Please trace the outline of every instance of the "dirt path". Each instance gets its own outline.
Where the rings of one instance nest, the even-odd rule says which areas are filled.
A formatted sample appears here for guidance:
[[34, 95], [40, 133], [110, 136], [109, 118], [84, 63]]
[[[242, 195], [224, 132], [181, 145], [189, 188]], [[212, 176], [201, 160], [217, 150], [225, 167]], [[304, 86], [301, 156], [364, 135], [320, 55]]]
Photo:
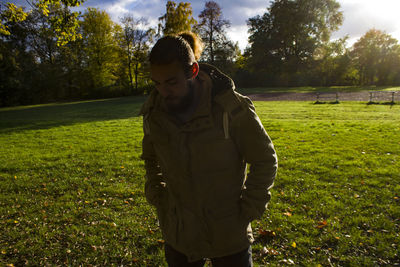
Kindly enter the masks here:
[[[254, 94], [248, 95], [252, 100], [257, 101], [316, 101], [317, 99], [316, 93], [274, 93]], [[365, 91], [360, 92], [339, 92], [339, 101], [370, 101], [370, 93]], [[391, 92], [383, 91], [384, 92], [374, 93], [372, 101], [392, 101], [392, 96]], [[320, 101], [335, 101], [336, 97], [335, 93], [320, 93]], [[400, 101], [400, 91], [395, 92], [395, 101]]]

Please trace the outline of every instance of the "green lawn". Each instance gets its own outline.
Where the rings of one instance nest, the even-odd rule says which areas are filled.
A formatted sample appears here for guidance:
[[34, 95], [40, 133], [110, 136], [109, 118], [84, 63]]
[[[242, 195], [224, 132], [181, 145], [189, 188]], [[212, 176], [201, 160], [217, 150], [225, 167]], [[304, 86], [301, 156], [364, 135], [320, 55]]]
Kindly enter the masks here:
[[237, 90], [241, 93], [247, 95], [253, 94], [272, 93], [281, 93], [285, 92], [296, 93], [306, 93], [321, 92], [319, 93], [328, 92], [354, 92], [367, 91], [365, 92], [374, 91], [400, 91], [400, 87], [386, 86], [341, 86], [319, 87], [314, 87], [309, 86], [305, 87], [273, 87], [269, 88], [267, 87], [245, 88], [238, 88]]
[[[0, 266], [9, 264], [42, 266], [49, 265], [98, 265], [102, 266], [121, 265], [155, 266], [164, 265], [161, 236], [154, 210], [146, 203], [143, 192], [144, 171], [141, 159], [142, 120], [137, 115], [144, 98], [121, 98], [116, 99], [0, 109]], [[400, 264], [399, 246], [400, 242], [400, 105], [368, 105], [364, 102], [342, 102], [336, 105], [315, 105], [310, 102], [255, 102], [257, 112], [276, 146], [280, 166], [269, 208], [261, 220], [252, 222], [256, 240], [253, 247], [255, 266], [267, 264], [278, 266], [292, 263], [307, 266], [369, 266]]]

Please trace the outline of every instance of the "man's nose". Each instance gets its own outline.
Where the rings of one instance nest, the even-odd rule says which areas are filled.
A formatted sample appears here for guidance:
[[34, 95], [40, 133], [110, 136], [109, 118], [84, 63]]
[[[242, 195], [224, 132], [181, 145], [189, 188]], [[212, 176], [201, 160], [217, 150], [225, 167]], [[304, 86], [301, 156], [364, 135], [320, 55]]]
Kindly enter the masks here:
[[156, 87], [156, 88], [161, 95], [163, 97], [167, 97], [169, 95], [169, 91], [166, 85], [162, 84], [161, 84]]

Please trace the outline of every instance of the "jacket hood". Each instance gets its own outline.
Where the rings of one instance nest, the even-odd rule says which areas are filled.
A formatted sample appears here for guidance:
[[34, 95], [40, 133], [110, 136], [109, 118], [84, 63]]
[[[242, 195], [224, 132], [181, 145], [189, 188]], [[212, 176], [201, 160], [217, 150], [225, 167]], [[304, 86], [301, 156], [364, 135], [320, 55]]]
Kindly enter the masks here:
[[212, 88], [211, 93], [212, 97], [213, 97], [226, 91], [233, 90], [235, 90], [235, 86], [233, 80], [221, 71], [216, 67], [206, 63], [201, 63], [199, 64], [200, 68], [200, 71], [202, 71], [206, 73], [210, 78], [212, 82]]

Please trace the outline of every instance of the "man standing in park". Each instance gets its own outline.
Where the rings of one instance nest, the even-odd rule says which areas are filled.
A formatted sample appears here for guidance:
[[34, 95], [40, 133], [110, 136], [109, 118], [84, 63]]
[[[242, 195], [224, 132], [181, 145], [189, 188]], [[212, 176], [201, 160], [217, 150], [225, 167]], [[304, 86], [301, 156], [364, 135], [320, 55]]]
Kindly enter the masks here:
[[[146, 175], [145, 194], [148, 202], [156, 207], [162, 233], [165, 243], [165, 255], [168, 266], [203, 266], [207, 257], [214, 266], [252, 266], [251, 245], [253, 239], [250, 221], [262, 216], [270, 199], [269, 191], [273, 184], [277, 169], [277, 157], [272, 143], [261, 123], [250, 100], [234, 91], [234, 85], [231, 79], [211, 65], [197, 63], [202, 46], [196, 35], [190, 32], [174, 36], [162, 37], [154, 46], [150, 54], [151, 76], [156, 89], [152, 91], [142, 109], [144, 133], [142, 157], [145, 161]], [[251, 169], [246, 176], [248, 163]]]

